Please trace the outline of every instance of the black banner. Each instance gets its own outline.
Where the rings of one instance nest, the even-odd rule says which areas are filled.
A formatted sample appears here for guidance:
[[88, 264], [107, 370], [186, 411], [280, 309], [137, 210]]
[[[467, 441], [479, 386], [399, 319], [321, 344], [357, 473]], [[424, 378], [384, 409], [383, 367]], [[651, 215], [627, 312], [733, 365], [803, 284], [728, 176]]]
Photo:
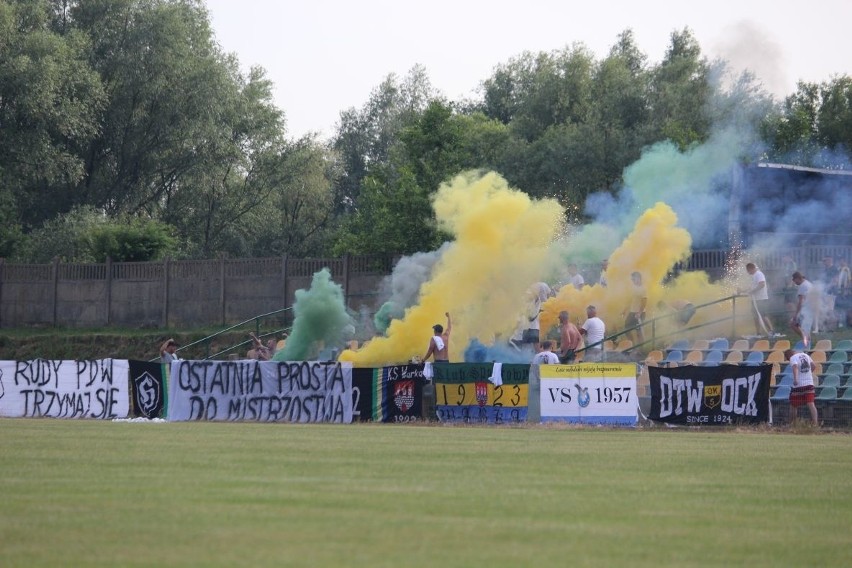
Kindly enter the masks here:
[[353, 421], [370, 421], [395, 423], [406, 422], [414, 422], [422, 420], [422, 408], [424, 379], [422, 365], [400, 365], [377, 368], [354, 368], [352, 377], [353, 393]]
[[160, 418], [165, 416], [164, 408], [167, 389], [166, 390], [163, 375], [163, 365], [160, 363], [129, 360], [129, 378], [131, 390], [131, 417]]
[[424, 386], [423, 365], [401, 365], [381, 368], [381, 390], [382, 394], [381, 415], [381, 421], [393, 423], [421, 421], [422, 417], [423, 385]]
[[673, 368], [648, 366], [652, 401], [649, 419], [671, 424], [694, 425], [718, 425], [769, 422], [769, 391], [772, 365], [753, 365], [686, 366]]
[[368, 422], [373, 420], [373, 413], [375, 394], [375, 375], [376, 369], [372, 368], [359, 368], [355, 367], [352, 371], [353, 414], [353, 422]]

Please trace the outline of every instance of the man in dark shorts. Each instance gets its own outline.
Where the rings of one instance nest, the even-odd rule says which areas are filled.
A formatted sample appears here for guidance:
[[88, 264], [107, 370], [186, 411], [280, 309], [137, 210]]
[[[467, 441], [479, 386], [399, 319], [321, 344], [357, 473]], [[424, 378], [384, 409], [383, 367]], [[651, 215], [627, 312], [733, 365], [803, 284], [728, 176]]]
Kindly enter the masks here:
[[785, 358], [789, 360], [793, 378], [793, 386], [790, 396], [790, 404], [792, 408], [791, 423], [796, 421], [798, 414], [798, 407], [806, 405], [809, 410], [812, 422], [815, 427], [819, 426], [817, 411], [814, 401], [815, 395], [813, 373], [816, 367], [811, 357], [804, 353], [789, 349], [784, 352]]

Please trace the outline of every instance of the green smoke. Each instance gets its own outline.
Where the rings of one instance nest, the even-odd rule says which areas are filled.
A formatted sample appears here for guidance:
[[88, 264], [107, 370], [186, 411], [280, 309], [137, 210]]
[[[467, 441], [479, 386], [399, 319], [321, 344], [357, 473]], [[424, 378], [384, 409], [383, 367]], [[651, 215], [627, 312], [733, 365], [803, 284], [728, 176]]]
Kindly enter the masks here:
[[313, 275], [310, 290], [298, 290], [295, 294], [296, 300], [293, 307], [295, 316], [292, 330], [283, 349], [276, 352], [273, 359], [279, 361], [297, 361], [306, 360], [314, 356], [322, 345], [326, 347], [338, 346], [347, 332], [351, 333], [352, 323], [345, 307], [344, 296], [341, 286], [331, 281], [329, 269], [325, 268]]
[[374, 315], [374, 326], [379, 333], [384, 334], [393, 319], [401, 319], [404, 314], [404, 310], [393, 301], [386, 301]]

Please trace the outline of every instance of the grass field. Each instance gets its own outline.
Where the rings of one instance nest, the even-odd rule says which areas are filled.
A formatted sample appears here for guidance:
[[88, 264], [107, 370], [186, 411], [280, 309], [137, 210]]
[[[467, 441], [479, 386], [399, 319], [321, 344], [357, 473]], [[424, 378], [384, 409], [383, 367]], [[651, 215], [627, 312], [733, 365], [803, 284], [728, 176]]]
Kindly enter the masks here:
[[763, 430], [635, 430], [363, 425], [271, 425], [203, 423], [149, 423], [0, 419], [0, 547], [3, 566], [507, 566], [848, 566], [852, 521], [852, 436], [845, 434], [794, 434]]

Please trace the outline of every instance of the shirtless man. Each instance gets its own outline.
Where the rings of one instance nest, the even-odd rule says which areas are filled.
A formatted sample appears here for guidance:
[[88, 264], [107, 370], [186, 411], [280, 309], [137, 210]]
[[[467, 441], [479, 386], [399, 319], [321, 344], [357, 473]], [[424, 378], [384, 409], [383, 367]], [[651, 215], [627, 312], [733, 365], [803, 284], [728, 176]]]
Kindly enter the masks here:
[[575, 360], [575, 351], [578, 347], [582, 339], [580, 332], [576, 326], [570, 322], [569, 313], [564, 310], [559, 313], [560, 349], [559, 357], [561, 363], [569, 363]]
[[422, 361], [427, 361], [430, 356], [434, 356], [434, 362], [449, 362], [448, 352], [449, 346], [449, 338], [451, 331], [451, 320], [449, 312], [446, 312], [447, 323], [446, 330], [440, 323], [433, 326], [434, 335], [430, 340], [429, 346], [426, 354]]

